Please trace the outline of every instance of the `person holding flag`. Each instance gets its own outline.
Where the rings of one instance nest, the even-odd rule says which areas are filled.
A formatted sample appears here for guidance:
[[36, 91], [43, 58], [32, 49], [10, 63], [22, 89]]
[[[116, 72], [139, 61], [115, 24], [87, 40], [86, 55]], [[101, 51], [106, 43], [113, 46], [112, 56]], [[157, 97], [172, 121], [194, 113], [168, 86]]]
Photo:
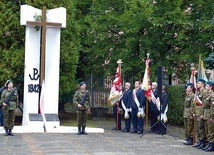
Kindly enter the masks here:
[[112, 129], [115, 130], [121, 130], [121, 124], [120, 107], [121, 107], [120, 104], [120, 99], [122, 95], [122, 85], [121, 70], [121, 66], [122, 62], [120, 58], [117, 62], [118, 64], [118, 65], [114, 81], [113, 82], [112, 86], [108, 100], [108, 103], [110, 107], [113, 107], [113, 111], [116, 125], [116, 127]]
[[143, 133], [144, 121], [145, 114], [144, 110], [146, 99], [144, 90], [140, 88], [140, 83], [139, 81], [135, 81], [135, 89], [133, 90], [132, 107], [132, 117], [133, 133], [143, 134], [141, 133]]
[[195, 101], [196, 99], [196, 111], [194, 115], [192, 116], [196, 117], [197, 123], [196, 122], [197, 126], [197, 136], [198, 142], [194, 145], [192, 146], [197, 148], [199, 149], [203, 149], [201, 148], [205, 147], [206, 137], [204, 129], [204, 122], [202, 116], [201, 118], [203, 111], [202, 102], [204, 99], [204, 97], [206, 93], [205, 86], [204, 88], [206, 81], [203, 79], [198, 79], [197, 82], [197, 87]]

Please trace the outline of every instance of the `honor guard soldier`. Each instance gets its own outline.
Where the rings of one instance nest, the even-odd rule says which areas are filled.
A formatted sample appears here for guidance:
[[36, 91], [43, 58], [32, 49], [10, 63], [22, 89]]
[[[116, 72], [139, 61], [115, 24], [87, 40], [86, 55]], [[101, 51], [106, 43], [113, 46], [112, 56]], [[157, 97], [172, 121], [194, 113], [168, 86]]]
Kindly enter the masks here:
[[131, 110], [132, 94], [132, 90], [130, 89], [130, 85], [131, 86], [129, 82], [126, 82], [125, 85], [125, 89], [123, 93], [123, 95], [120, 101], [121, 101], [121, 105], [123, 109], [123, 112], [125, 120], [125, 127], [123, 131], [124, 132], [129, 132], [131, 127]]
[[145, 114], [144, 109], [146, 100], [145, 95], [145, 94], [144, 90], [140, 88], [140, 83], [139, 81], [135, 81], [135, 89], [133, 90], [132, 107], [132, 119], [133, 129], [133, 133], [143, 134], [141, 133], [143, 133], [144, 121]]
[[195, 116], [196, 114], [197, 126], [197, 135], [198, 143], [197, 143], [192, 147], [195, 147], [199, 149], [202, 149], [204, 146], [205, 148], [206, 138], [204, 126], [204, 121], [202, 117], [201, 117], [203, 114], [203, 109], [202, 105], [204, 98], [205, 94], [206, 96], [206, 91], [204, 87], [206, 82], [204, 79], [198, 79], [197, 82], [196, 99], [196, 112]]
[[14, 86], [13, 88], [13, 82], [10, 80], [8, 80], [5, 85], [6, 85], [7, 89], [2, 92], [0, 104], [3, 106], [4, 114], [4, 122], [5, 136], [14, 136], [14, 134], [12, 132], [13, 126], [14, 128], [15, 116], [15, 112], [18, 106], [18, 95], [17, 90]]
[[212, 122], [214, 111], [213, 107], [214, 105], [214, 83], [211, 81], [207, 81], [206, 86], [205, 85], [206, 91], [207, 91], [203, 101], [203, 116], [202, 116], [204, 121], [205, 131], [206, 136], [207, 134], [207, 139], [208, 145], [203, 148], [202, 149], [202, 150], [209, 151], [214, 151], [214, 124]]
[[87, 119], [88, 114], [90, 111], [90, 95], [88, 90], [86, 90], [86, 83], [84, 81], [79, 84], [80, 89], [76, 91], [73, 98], [73, 102], [77, 107], [77, 121], [78, 131], [77, 135], [78, 135], [82, 134], [87, 135], [86, 131], [85, 130]]
[[194, 105], [193, 101], [194, 103], [194, 87], [193, 83], [189, 83], [187, 84], [186, 85], [186, 94], [184, 106], [184, 113], [183, 115], [184, 119], [184, 123], [185, 133], [186, 142], [185, 142], [182, 144], [188, 145], [192, 145], [193, 143], [193, 117]]

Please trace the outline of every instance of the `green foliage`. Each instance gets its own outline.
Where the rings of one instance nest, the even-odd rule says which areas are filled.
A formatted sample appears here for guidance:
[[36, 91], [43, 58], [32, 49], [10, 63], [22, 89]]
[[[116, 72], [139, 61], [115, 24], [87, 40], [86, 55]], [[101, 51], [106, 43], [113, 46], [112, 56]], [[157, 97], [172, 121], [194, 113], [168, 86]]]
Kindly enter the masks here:
[[177, 85], [173, 86], [169, 86], [167, 87], [167, 91], [169, 95], [169, 100], [167, 116], [170, 123], [173, 123], [178, 125], [182, 125], [183, 123], [183, 114], [184, 106], [185, 92], [185, 85]]
[[204, 62], [207, 64], [207, 68], [212, 69], [214, 69], [214, 52], [212, 52], [212, 54], [211, 52], [207, 58], [206, 58]]
[[[87, 10], [82, 2], [77, 2], [79, 7], [78, 10], [85, 10], [81, 17], [85, 20], [81, 22], [82, 26], [81, 33], [85, 34], [81, 41], [82, 49], [81, 50], [82, 59], [79, 61], [85, 66], [90, 66], [88, 67], [81, 67], [81, 71], [84, 71], [85, 75], [92, 73], [98, 75], [105, 76], [115, 72], [116, 62], [119, 58], [123, 60], [122, 71], [126, 78], [130, 78], [134, 75], [136, 79], [141, 79], [146, 66], [141, 60], [146, 58], [146, 53], [149, 52], [153, 60], [151, 66], [151, 70], [152, 78], [155, 77], [157, 66], [161, 65], [165, 66], [169, 74], [176, 73], [181, 80], [184, 81], [189, 73], [190, 63], [192, 62], [196, 64], [198, 63], [198, 56], [202, 54], [205, 59], [212, 50], [211, 46], [213, 38], [213, 25], [211, 21], [213, 18], [213, 9], [214, 5], [211, 0], [206, 1], [206, 3], [202, 1], [194, 1], [188, 2], [184, 0], [170, 1], [157, 1], [157, 3], [152, 3], [152, 1], [144, 0], [139, 1], [133, 0], [128, 1], [124, 0], [113, 1], [107, 0], [105, 1], [93, 0], [93, 2], [87, 0]], [[186, 11], [188, 7], [190, 10]]]

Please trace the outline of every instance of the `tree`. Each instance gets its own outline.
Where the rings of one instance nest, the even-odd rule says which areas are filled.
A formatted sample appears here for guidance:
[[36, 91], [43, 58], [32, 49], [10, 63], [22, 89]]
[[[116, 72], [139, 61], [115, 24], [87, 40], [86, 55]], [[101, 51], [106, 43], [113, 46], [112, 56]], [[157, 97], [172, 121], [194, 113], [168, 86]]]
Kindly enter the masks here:
[[[59, 99], [60, 105], [64, 105], [65, 100], [64, 96], [67, 96], [71, 94], [72, 90], [75, 90], [76, 86], [75, 77], [78, 60], [79, 38], [79, 26], [75, 19], [76, 17], [76, 13], [75, 2], [69, 0], [59, 1], [47, 1], [39, 0], [37, 1], [25, 0], [8, 1], [4, 0], [0, 2], [0, 9], [1, 15], [0, 20], [2, 24], [0, 26], [0, 54], [2, 62], [0, 66], [1, 75], [0, 77], [0, 81], [2, 84], [8, 79], [14, 79], [15, 83], [23, 83], [24, 71], [24, 45], [25, 27], [20, 26], [20, 5], [25, 3], [41, 9], [43, 5], [47, 6], [47, 9], [50, 9], [58, 7], [65, 7], [67, 10], [67, 23], [66, 28], [62, 30], [61, 35], [61, 45], [60, 49], [61, 53], [60, 66]], [[22, 84], [20, 89], [23, 90], [23, 86]], [[67, 97], [67, 101], [69, 100]], [[69, 97], [72, 98], [72, 96]]]
[[91, 67], [84, 67], [85, 74], [91, 74], [91, 73], [103, 76], [109, 75], [110, 72], [114, 72], [117, 59], [121, 58], [123, 61], [123, 74], [126, 75], [127, 79], [134, 75], [137, 79], [143, 78], [142, 77], [145, 67], [141, 60], [143, 58], [145, 59], [147, 52], [151, 53], [151, 57], [153, 61], [151, 65], [151, 73], [153, 73], [153, 77], [155, 77], [157, 65], [162, 65], [166, 67], [168, 74], [175, 73], [184, 81], [188, 77], [191, 62], [197, 63], [199, 55], [203, 54], [203, 57], [207, 57], [212, 49], [208, 45], [212, 43], [213, 39], [213, 26], [211, 22], [213, 11], [213, 3], [209, 0], [205, 2], [201, 1], [194, 2], [190, 2], [183, 0], [172, 1], [168, 0], [161, 0], [156, 3], [147, 0], [135, 1], [137, 0], [102, 1], [94, 0], [84, 17], [85, 23], [88, 26], [83, 40], [81, 41], [83, 46], [84, 63]]

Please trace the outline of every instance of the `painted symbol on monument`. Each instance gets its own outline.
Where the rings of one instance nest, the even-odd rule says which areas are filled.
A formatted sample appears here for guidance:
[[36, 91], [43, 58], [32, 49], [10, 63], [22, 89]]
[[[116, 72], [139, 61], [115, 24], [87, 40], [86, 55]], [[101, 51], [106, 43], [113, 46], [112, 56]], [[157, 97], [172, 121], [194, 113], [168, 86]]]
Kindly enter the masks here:
[[[28, 92], [31, 93], [36, 92], [34, 93], [39, 93], [40, 91], [40, 85], [38, 84], [28, 84]], [[37, 68], [33, 68], [33, 74], [31, 75], [30, 73], [29, 76], [31, 81], [33, 81], [36, 80], [34, 81], [38, 80], [39, 76], [39, 73]]]
[[[39, 73], [37, 68], [33, 68], [33, 78], [30, 73], [29, 75], [30, 79], [33, 80], [37, 80], [39, 78], [39, 74], [37, 73]], [[36, 78], [36, 76], [37, 76], [37, 77]]]

